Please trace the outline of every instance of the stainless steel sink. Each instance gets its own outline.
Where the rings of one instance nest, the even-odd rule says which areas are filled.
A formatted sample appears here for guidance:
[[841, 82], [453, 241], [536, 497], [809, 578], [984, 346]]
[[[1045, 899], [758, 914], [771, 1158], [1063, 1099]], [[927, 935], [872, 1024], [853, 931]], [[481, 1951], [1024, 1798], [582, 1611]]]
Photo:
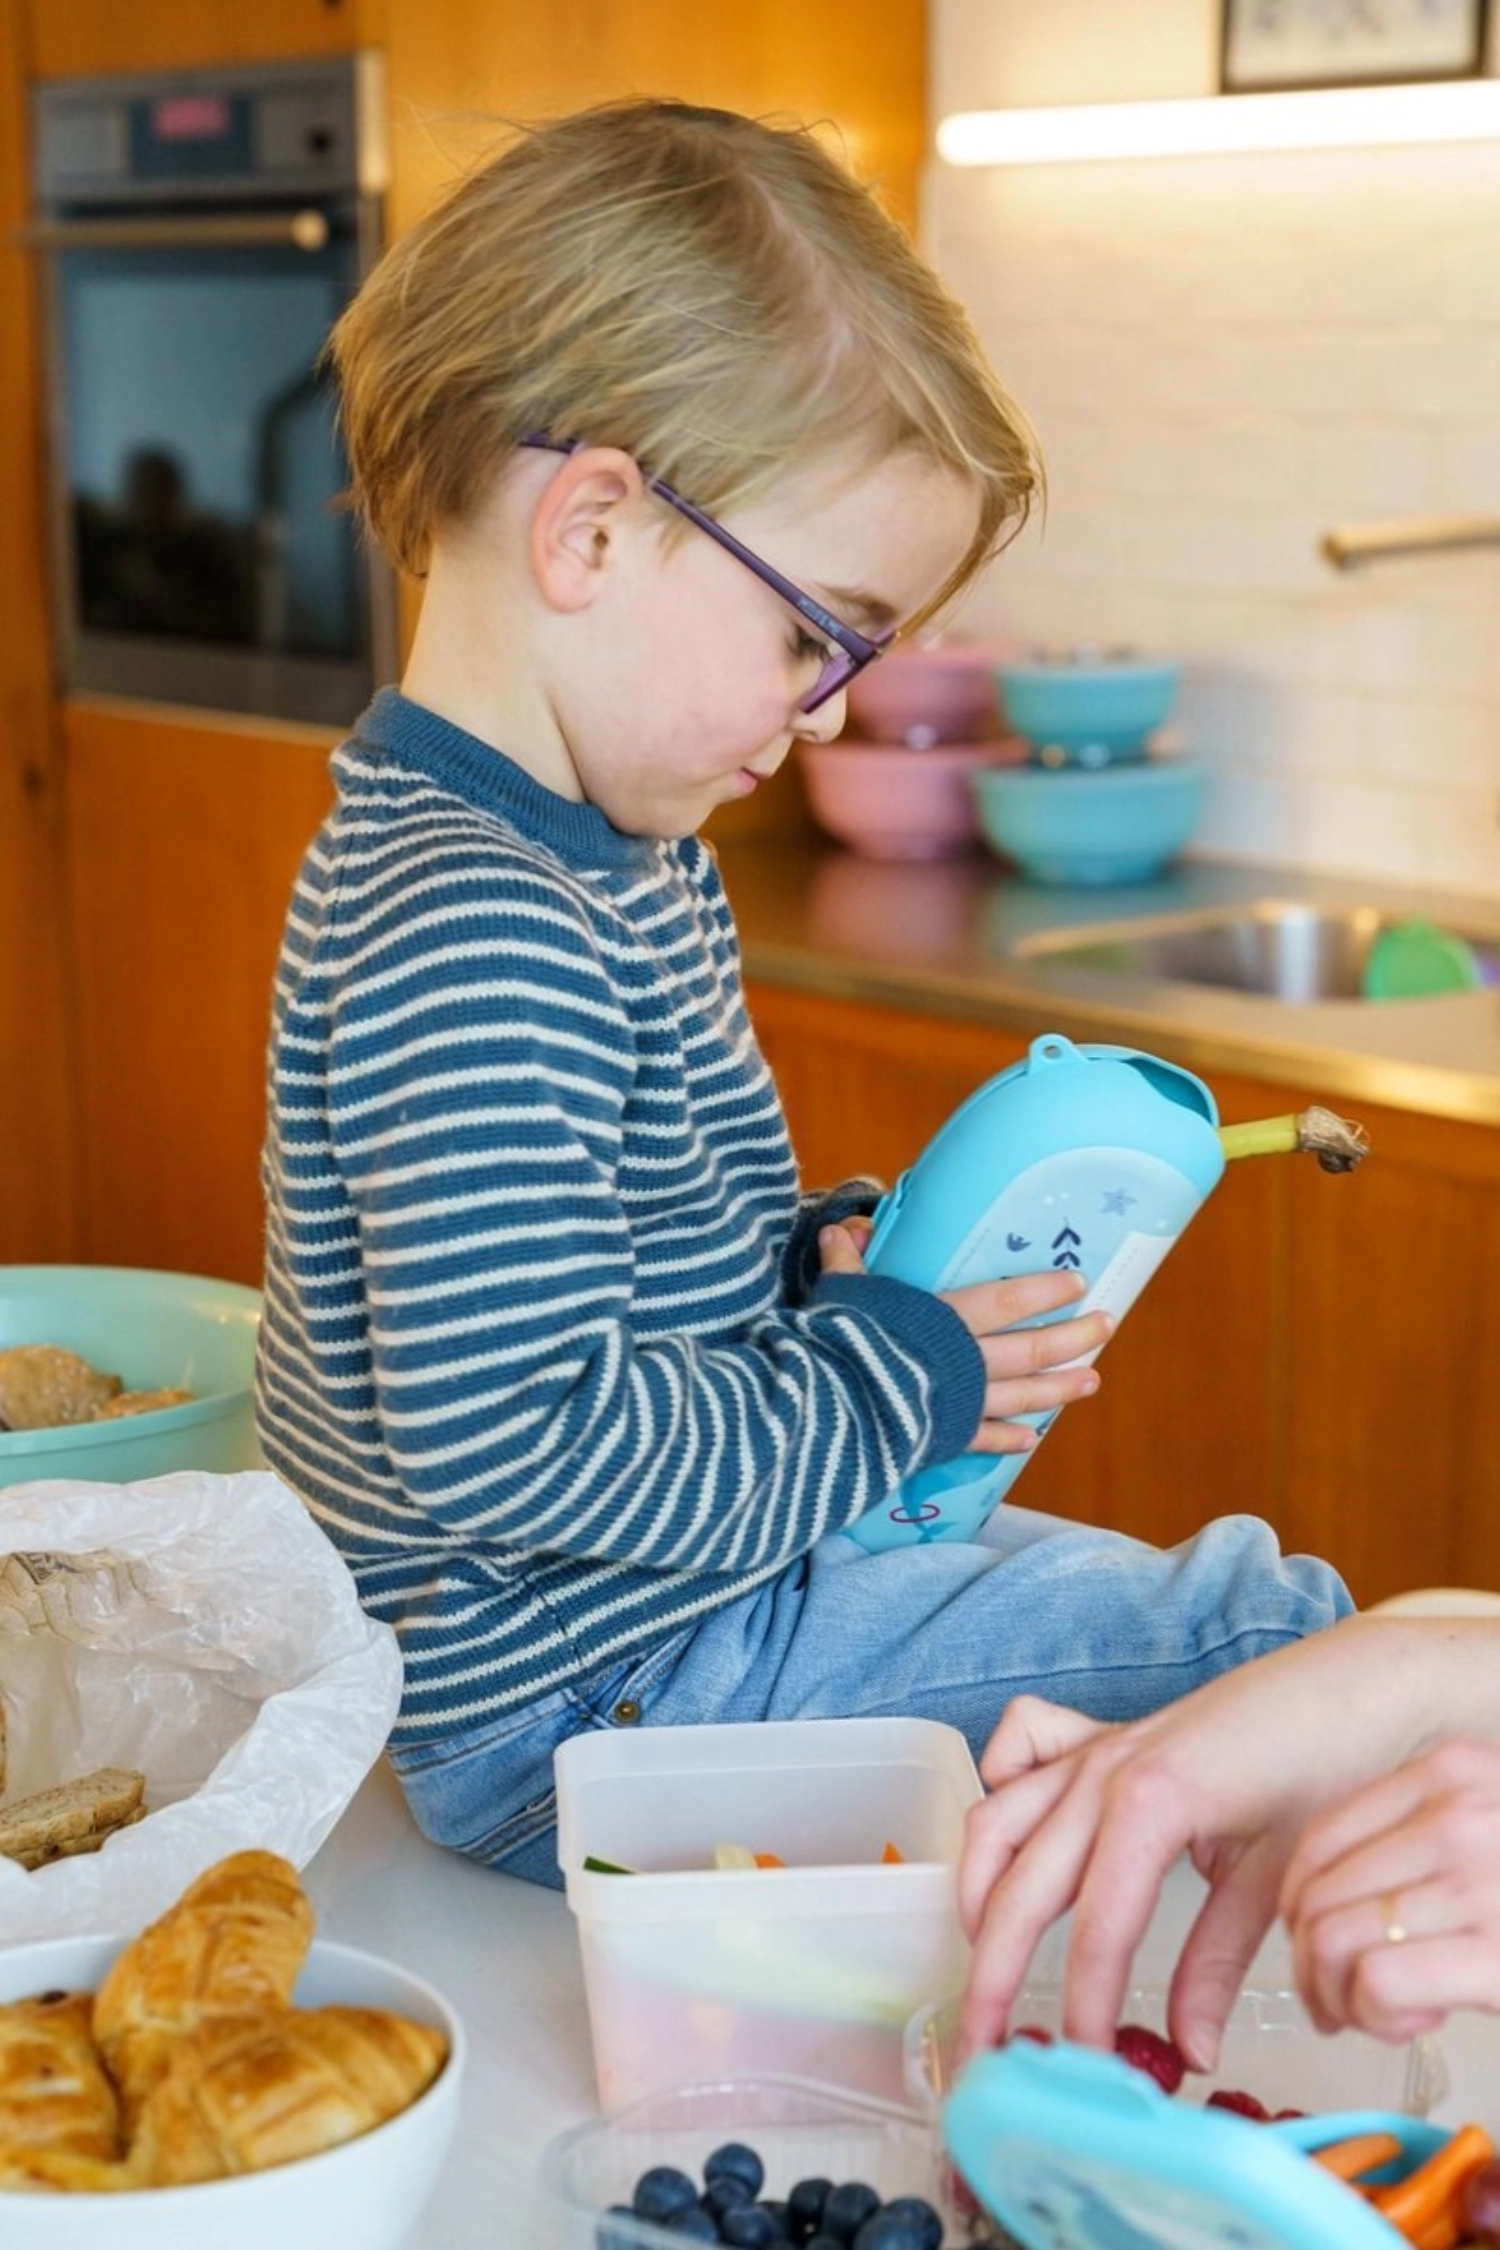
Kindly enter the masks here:
[[[1411, 919], [1373, 906], [1317, 907], [1298, 902], [1271, 900], [1093, 925], [1087, 928], [1042, 933], [1016, 940], [1012, 956], [1019, 960], [1217, 987], [1292, 1002], [1361, 999], [1366, 960], [1378, 935]], [[1470, 945], [1483, 973], [1500, 978], [1500, 931], [1476, 932], [1444, 922], [1444, 930]]]

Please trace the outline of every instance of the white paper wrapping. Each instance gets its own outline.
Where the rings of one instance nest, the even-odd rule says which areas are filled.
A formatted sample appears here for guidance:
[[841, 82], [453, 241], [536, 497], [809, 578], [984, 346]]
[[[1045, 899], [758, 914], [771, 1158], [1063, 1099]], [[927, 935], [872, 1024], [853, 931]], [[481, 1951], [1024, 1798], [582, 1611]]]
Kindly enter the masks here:
[[402, 1666], [394, 1633], [362, 1612], [348, 1568], [294, 1494], [271, 1473], [216, 1475], [187, 1472], [127, 1485], [48, 1480], [0, 1489], [0, 1686], [10, 1743], [6, 1801], [105, 1765], [142, 1770], [150, 1816], [110, 1838], [102, 1848], [29, 1872], [0, 1857], [0, 1944], [50, 1936], [134, 1932], [169, 1906], [195, 1875], [230, 1851], [270, 1849], [303, 1867], [335, 1824], [385, 1744], [399, 1705]]

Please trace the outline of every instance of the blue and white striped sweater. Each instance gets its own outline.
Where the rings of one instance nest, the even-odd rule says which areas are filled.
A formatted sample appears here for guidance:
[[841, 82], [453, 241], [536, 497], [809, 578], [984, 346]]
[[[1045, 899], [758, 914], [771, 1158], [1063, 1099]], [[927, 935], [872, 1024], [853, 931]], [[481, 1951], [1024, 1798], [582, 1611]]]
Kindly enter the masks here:
[[278, 965], [269, 1071], [266, 1300], [257, 1395], [263, 1447], [350, 1562], [366, 1606], [398, 1629], [407, 1672], [397, 1739], [407, 1744], [468, 1729], [669, 1634], [781, 1572], [820, 1537], [875, 1505], [915, 1465], [961, 1451], [978, 1421], [984, 1376], [976, 1347], [952, 1312], [928, 1294], [873, 1276], [816, 1279], [815, 1233], [829, 1203], [797, 1194], [794, 1162], [774, 1087], [745, 1015], [733, 922], [711, 854], [696, 838], [668, 844], [621, 835], [594, 808], [561, 801], [487, 746], [387, 690], [333, 760], [339, 800], [300, 870]]

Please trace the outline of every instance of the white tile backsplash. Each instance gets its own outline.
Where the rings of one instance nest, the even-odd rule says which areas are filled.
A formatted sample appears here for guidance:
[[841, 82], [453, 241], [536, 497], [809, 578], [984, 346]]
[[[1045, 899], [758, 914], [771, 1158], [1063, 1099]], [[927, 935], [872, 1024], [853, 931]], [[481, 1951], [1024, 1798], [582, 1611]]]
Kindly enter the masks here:
[[[1212, 775], [1199, 847], [1219, 853], [1500, 895], [1500, 551], [1383, 561], [1346, 575], [1323, 562], [1318, 542], [1329, 525], [1424, 513], [1500, 515], [1500, 147], [1470, 146], [965, 171], [930, 166], [923, 219], [929, 254], [972, 313], [998, 370], [1037, 426], [1049, 464], [1049, 520], [1029, 527], [966, 604], [958, 629], [1060, 642], [1126, 642], [1184, 658], [1187, 680], [1176, 732]], [[935, 83], [944, 84], [944, 22], [974, 47], [978, 9], [939, 4]]]

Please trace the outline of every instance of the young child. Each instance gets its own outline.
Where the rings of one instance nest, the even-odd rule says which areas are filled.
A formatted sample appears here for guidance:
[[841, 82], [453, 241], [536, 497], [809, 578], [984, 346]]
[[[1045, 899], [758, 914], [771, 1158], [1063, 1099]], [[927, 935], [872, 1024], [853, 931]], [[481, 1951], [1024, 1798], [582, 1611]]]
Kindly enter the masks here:
[[784, 1120], [744, 1008], [732, 916], [700, 824], [779, 768], [795, 740], [836, 734], [850, 677], [964, 586], [1024, 517], [1040, 475], [1031, 439], [956, 306], [895, 226], [809, 135], [675, 103], [633, 102], [570, 116], [521, 137], [392, 248], [336, 328], [332, 345], [356, 496], [382, 548], [426, 587], [402, 692], [382, 691], [334, 761], [338, 804], [308, 853], [291, 905], [275, 996], [267, 1157], [268, 1251], [258, 1410], [265, 1452], [345, 1554], [368, 1608], [400, 1633], [407, 1687], [390, 1751], [417, 1820], [431, 1837], [528, 1878], [556, 1883], [552, 1753], [581, 1728], [897, 1712], [951, 1721], [980, 1749], [1009, 1697], [1034, 1690], [1112, 1719], [1144, 1714], [1240, 1660], [1329, 1623], [1350, 1605], [1327, 1566], [1281, 1555], [1265, 1524], [1225, 1518], [1174, 1552], [1002, 1509], [989, 1540], [864, 1557], [837, 1533], [923, 1463], [1032, 1442], [1013, 1417], [1086, 1397], [1103, 1318], [1015, 1326], [1076, 1301], [1083, 1284], [1053, 1272], [936, 1296], [861, 1270], [871, 1182], [800, 1198]]

